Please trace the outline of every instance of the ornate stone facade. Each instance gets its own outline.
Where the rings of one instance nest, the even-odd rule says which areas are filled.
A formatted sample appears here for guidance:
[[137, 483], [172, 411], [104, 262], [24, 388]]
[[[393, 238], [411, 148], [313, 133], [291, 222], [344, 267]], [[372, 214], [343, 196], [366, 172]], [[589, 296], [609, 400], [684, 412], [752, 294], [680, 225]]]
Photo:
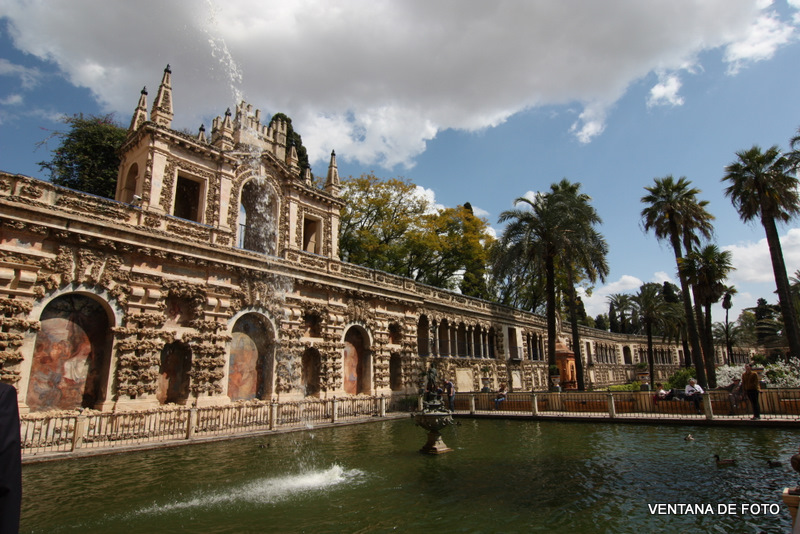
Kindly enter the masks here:
[[[506, 383], [516, 390], [547, 387], [546, 326], [541, 317], [427, 286], [389, 274], [344, 263], [338, 260], [339, 177], [333, 153], [323, 189], [313, 186], [309, 172], [301, 170], [284, 121], [261, 125], [260, 112], [243, 103], [215, 120], [209, 140], [202, 128], [196, 137], [172, 129], [171, 71], [166, 70], [149, 119], [143, 90], [122, 153], [116, 200], [102, 199], [23, 176], [0, 173], [0, 380], [18, 385], [21, 411], [88, 408], [121, 410], [143, 408], [165, 403], [208, 405], [248, 399], [319, 397], [417, 391], [429, 362], [435, 360], [442, 376], [453, 378], [461, 391]], [[643, 339], [584, 329], [582, 342], [588, 382], [601, 386], [633, 378], [633, 365], [643, 357]], [[679, 348], [660, 344], [663, 378], [679, 365]]]

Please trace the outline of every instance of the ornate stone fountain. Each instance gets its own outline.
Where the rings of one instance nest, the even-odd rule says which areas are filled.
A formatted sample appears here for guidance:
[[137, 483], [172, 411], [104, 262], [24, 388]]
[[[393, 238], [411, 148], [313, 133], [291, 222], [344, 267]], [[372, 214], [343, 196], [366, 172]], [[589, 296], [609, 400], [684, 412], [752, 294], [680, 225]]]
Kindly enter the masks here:
[[426, 443], [419, 451], [428, 454], [440, 454], [452, 451], [443, 441], [440, 433], [441, 429], [454, 423], [451, 412], [445, 408], [436, 384], [437, 372], [434, 364], [432, 363], [427, 374], [427, 384], [423, 402], [423, 407], [422, 411], [414, 413], [413, 417], [417, 425], [428, 431], [428, 438]]

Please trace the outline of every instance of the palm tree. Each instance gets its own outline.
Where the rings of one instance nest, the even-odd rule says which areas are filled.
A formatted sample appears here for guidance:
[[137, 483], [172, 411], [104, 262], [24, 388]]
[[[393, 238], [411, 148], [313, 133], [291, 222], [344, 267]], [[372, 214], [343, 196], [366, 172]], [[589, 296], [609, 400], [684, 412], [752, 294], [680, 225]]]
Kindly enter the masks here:
[[733, 269], [730, 251], [721, 251], [715, 244], [710, 244], [699, 250], [690, 252], [685, 259], [686, 274], [695, 289], [696, 305], [704, 307], [704, 312], [699, 317], [704, 318], [704, 324], [698, 324], [699, 329], [705, 334], [701, 337], [705, 345], [703, 350], [709, 386], [716, 387], [716, 379], [711, 312], [711, 306], [722, 298], [727, 289], [723, 282]]
[[502, 265], [518, 264], [526, 266], [528, 272], [534, 273], [540, 270], [545, 274], [546, 314], [548, 338], [547, 350], [548, 356], [548, 365], [556, 365], [555, 352], [557, 335], [556, 328], [556, 299], [555, 262], [559, 249], [559, 242], [561, 230], [560, 223], [563, 215], [555, 210], [552, 202], [548, 202], [547, 195], [540, 194], [531, 199], [522, 197], [515, 199], [515, 206], [523, 204], [526, 209], [516, 208], [502, 212], [497, 220], [501, 223], [508, 222], [499, 241], [500, 252], [497, 256], [497, 262]]
[[608, 246], [605, 240], [594, 226], [602, 222], [596, 211], [589, 203], [592, 198], [580, 192], [581, 183], [571, 183], [565, 178], [556, 184], [552, 184], [548, 199], [563, 215], [560, 245], [561, 251], [558, 264], [566, 273], [566, 287], [572, 337], [572, 345], [575, 357], [577, 386], [580, 391], [585, 389], [584, 373], [578, 324], [577, 307], [578, 298], [575, 286], [581, 278], [593, 283], [599, 279], [603, 282], [608, 272], [607, 256]]
[[656, 178], [652, 187], [644, 187], [649, 194], [643, 197], [640, 201], [648, 205], [641, 213], [644, 231], [652, 229], [658, 239], [668, 239], [673, 249], [677, 264], [690, 344], [698, 381], [703, 387], [707, 387], [706, 377], [695, 317], [692, 311], [691, 295], [686, 275], [682, 267], [682, 254], [681, 240], [686, 226], [697, 227], [699, 218], [709, 220], [710, 216], [698, 203], [696, 196], [700, 190], [690, 187], [690, 183], [684, 176], [676, 180], [671, 176]]
[[758, 217], [765, 230], [785, 330], [791, 356], [800, 357], [800, 332], [791, 298], [789, 283], [777, 228], [777, 222], [787, 223], [800, 213], [800, 196], [798, 192], [798, 179], [791, 174], [794, 166], [792, 156], [783, 156], [778, 146], [773, 146], [765, 151], [755, 145], [748, 150], [743, 150], [736, 153], [738, 159], [725, 168], [726, 174], [721, 180], [730, 184], [725, 190], [725, 195], [729, 197], [744, 222], [749, 222]]
[[647, 339], [647, 355], [651, 384], [655, 379], [654, 367], [653, 338], [654, 328], [659, 327], [659, 330], [666, 332], [669, 324], [676, 313], [675, 306], [664, 299], [661, 291], [662, 285], [655, 283], [648, 283], [641, 286], [638, 293], [631, 297], [631, 302], [637, 313], [640, 321], [644, 328]]
[[631, 296], [627, 294], [619, 293], [607, 295], [607, 300], [610, 305], [610, 309], [613, 308], [619, 316], [619, 325], [620, 333], [629, 333], [627, 325], [628, 321], [627, 319], [628, 315], [631, 311]]
[[731, 330], [729, 320], [729, 311], [732, 306], [732, 296], [736, 294], [738, 290], [733, 286], [726, 286], [725, 289], [722, 305], [725, 310], [725, 325], [724, 330], [726, 335], [725, 339], [726, 353], [726, 364], [731, 365], [732, 341], [730, 334]]

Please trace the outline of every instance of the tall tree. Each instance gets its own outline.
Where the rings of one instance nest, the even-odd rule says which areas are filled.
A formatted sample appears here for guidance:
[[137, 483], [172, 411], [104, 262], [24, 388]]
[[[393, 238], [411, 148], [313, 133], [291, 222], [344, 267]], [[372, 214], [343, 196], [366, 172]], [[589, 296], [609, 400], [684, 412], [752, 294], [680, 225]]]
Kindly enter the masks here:
[[562, 239], [560, 244], [562, 251], [559, 255], [559, 265], [566, 275], [566, 290], [568, 294], [568, 307], [571, 326], [573, 352], [575, 357], [577, 386], [579, 390], [585, 390], [584, 370], [579, 332], [578, 304], [580, 300], [576, 291], [576, 285], [583, 280], [593, 284], [598, 280], [604, 281], [608, 271], [608, 265], [606, 259], [608, 248], [606, 241], [596, 228], [602, 221], [590, 202], [591, 198], [580, 191], [581, 183], [572, 183], [565, 178], [550, 187], [549, 200], [562, 213], [563, 221]]
[[515, 199], [515, 207], [523, 204], [524, 208], [516, 208], [500, 213], [499, 223], [508, 222], [499, 240], [500, 252], [496, 257], [501, 266], [517, 263], [525, 265], [527, 272], [534, 273], [538, 270], [544, 271], [547, 328], [548, 338], [547, 345], [548, 365], [556, 365], [555, 352], [557, 335], [556, 312], [556, 271], [555, 266], [563, 230], [563, 214], [547, 194], [538, 194], [533, 199], [522, 197]]
[[730, 251], [721, 251], [715, 244], [710, 244], [700, 249], [688, 253], [685, 259], [685, 265], [687, 276], [695, 288], [696, 304], [703, 307], [703, 313], [699, 316], [704, 319], [704, 323], [697, 326], [705, 333], [701, 337], [704, 344], [704, 357], [709, 387], [716, 387], [716, 378], [711, 311], [712, 304], [716, 303], [725, 295], [726, 287], [723, 283], [733, 269]]
[[725, 168], [726, 174], [721, 180], [729, 184], [725, 191], [744, 222], [750, 222], [758, 217], [765, 230], [790, 355], [794, 357], [800, 357], [800, 329], [792, 302], [788, 278], [777, 227], [777, 223], [788, 223], [800, 213], [800, 194], [798, 194], [798, 180], [793, 174], [793, 156], [785, 157], [777, 146], [773, 146], [765, 151], [754, 145], [753, 147], [736, 153], [738, 159]]
[[620, 293], [616, 293], [608, 296], [607, 298], [610, 308], [609, 314], [612, 314], [611, 307], [616, 311], [615, 318], [617, 324], [617, 332], [622, 333], [630, 333], [630, 329], [629, 318], [631, 310], [631, 295]]
[[423, 216], [433, 210], [429, 200], [424, 196], [417, 193], [417, 187], [410, 181], [398, 178], [383, 180], [371, 173], [356, 178], [352, 177], [341, 180], [341, 196], [345, 203], [340, 220], [340, 255], [344, 261], [404, 276], [410, 276], [407, 258], [408, 246], [406, 239], [411, 231], [420, 228]]
[[649, 192], [640, 201], [647, 205], [641, 212], [643, 226], [646, 231], [653, 230], [657, 238], [669, 240], [675, 256], [683, 299], [688, 335], [692, 353], [692, 360], [695, 366], [698, 381], [703, 387], [707, 387], [707, 383], [696, 321], [692, 309], [691, 294], [687, 278], [682, 266], [683, 253], [681, 243], [685, 225], [696, 226], [692, 219], [704, 216], [704, 210], [697, 210], [697, 194], [701, 191], [690, 186], [690, 182], [684, 177], [675, 180], [671, 175], [663, 178], [656, 178], [653, 185], [644, 189]]
[[[60, 145], [54, 150], [51, 160], [39, 162], [40, 169], [49, 171], [51, 183], [100, 196], [114, 199], [120, 162], [118, 151], [127, 137], [127, 131], [114, 120], [113, 114], [85, 117], [81, 114], [63, 118], [63, 122], [69, 126], [69, 130], [65, 132], [59, 131], [53, 132], [48, 139], [56, 138], [60, 139]], [[46, 145], [46, 140], [39, 145]]]
[[725, 340], [726, 352], [726, 359], [725, 364], [730, 365], [731, 363], [731, 358], [733, 341], [730, 336], [731, 329], [729, 319], [729, 311], [732, 307], [732, 297], [737, 293], [737, 289], [733, 286], [726, 286], [723, 297], [722, 306], [725, 311], [725, 316], [724, 331], [726, 334]]
[[647, 337], [647, 350], [648, 366], [652, 384], [655, 379], [653, 341], [654, 330], [658, 328], [662, 331], [666, 330], [665, 326], [675, 313], [674, 308], [677, 305], [668, 303], [664, 298], [661, 291], [662, 285], [655, 283], [642, 284], [637, 294], [631, 297], [631, 302], [636, 311]]

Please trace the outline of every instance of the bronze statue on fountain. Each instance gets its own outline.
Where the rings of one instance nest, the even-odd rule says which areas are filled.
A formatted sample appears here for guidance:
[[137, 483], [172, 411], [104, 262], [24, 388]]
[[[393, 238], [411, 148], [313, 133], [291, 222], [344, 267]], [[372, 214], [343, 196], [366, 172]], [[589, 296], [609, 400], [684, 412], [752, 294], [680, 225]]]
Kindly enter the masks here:
[[439, 431], [444, 427], [454, 423], [451, 413], [444, 405], [441, 395], [441, 390], [437, 383], [438, 374], [434, 362], [432, 362], [427, 372], [427, 380], [423, 400], [423, 410], [414, 414], [415, 423], [428, 431], [428, 440], [420, 452], [431, 454], [439, 454], [452, 451], [443, 441]]

